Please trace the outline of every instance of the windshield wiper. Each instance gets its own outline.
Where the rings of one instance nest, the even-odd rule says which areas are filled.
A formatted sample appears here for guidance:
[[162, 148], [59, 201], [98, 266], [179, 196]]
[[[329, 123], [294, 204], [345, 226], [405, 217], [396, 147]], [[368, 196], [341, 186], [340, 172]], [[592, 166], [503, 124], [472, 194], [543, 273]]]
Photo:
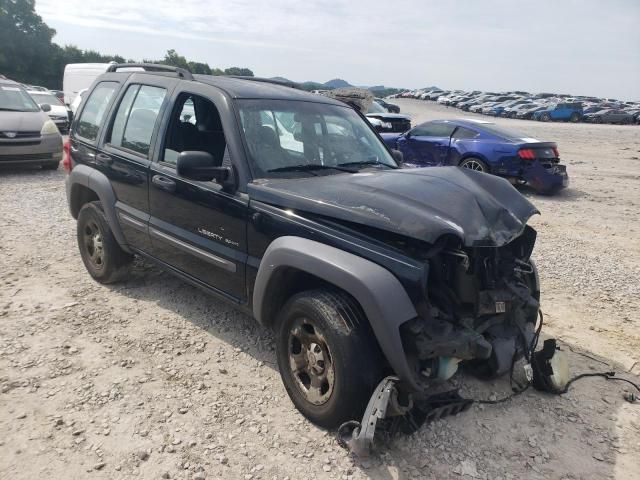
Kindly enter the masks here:
[[337, 165], [331, 166], [332, 165], [309, 164], [298, 164], [300, 165], [295, 165], [276, 168], [268, 170], [266, 171], [271, 172], [279, 172], [302, 171], [308, 171], [313, 173], [313, 170], [328, 170], [326, 169], [337, 170], [352, 173], [357, 173], [357, 170], [350, 169], [341, 167]]
[[368, 160], [366, 161], [361, 161], [353, 162], [341, 163], [337, 165], [340, 166], [360, 166], [379, 165], [390, 168], [397, 168], [392, 166], [378, 161]]

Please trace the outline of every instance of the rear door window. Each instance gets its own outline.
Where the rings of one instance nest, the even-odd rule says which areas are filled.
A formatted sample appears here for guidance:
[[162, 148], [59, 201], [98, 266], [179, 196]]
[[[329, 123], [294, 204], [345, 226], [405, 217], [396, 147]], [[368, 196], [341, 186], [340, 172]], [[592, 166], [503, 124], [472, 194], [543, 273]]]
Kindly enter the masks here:
[[113, 146], [126, 149], [148, 157], [153, 133], [160, 110], [166, 95], [166, 89], [159, 87], [144, 85], [130, 85], [122, 99], [115, 116], [109, 143]]
[[91, 142], [95, 142], [111, 100], [119, 84], [116, 82], [100, 82], [94, 89], [86, 100], [78, 121], [75, 131], [77, 135]]

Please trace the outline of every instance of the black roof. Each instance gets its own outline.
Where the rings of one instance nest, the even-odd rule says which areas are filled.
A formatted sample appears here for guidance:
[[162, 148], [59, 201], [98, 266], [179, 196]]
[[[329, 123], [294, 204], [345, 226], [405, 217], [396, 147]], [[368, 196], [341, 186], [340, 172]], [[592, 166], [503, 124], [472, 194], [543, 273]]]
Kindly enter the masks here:
[[227, 93], [230, 97], [240, 99], [271, 99], [294, 100], [322, 103], [345, 106], [345, 103], [320, 95], [311, 93], [288, 86], [264, 81], [260, 79], [252, 80], [245, 78], [241, 78], [226, 76], [194, 75], [194, 80], [206, 84], [219, 88]]

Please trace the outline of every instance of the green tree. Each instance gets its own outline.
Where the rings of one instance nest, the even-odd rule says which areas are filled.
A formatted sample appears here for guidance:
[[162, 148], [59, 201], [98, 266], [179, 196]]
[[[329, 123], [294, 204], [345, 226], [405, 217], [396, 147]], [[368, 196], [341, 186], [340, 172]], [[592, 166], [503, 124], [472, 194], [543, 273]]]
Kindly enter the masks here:
[[37, 84], [47, 84], [51, 82], [55, 73], [55, 69], [51, 60], [56, 51], [56, 45], [52, 44], [52, 39], [55, 34], [55, 30], [48, 27], [34, 9], [35, 4], [34, 0], [0, 0], [0, 72], [10, 78], [19, 81]]
[[252, 71], [250, 69], [246, 68], [235, 67], [231, 67], [224, 70], [224, 74], [226, 75], [245, 76], [249, 76], [253, 77], [254, 75]]
[[188, 61], [188, 67], [191, 72], [195, 74], [204, 74], [209, 75], [211, 74], [211, 70], [210, 66], [206, 63], [194, 62], [190, 61], [189, 63]]
[[166, 52], [164, 59], [160, 63], [167, 65], [169, 65], [186, 69], [189, 69], [189, 64], [185, 57], [178, 54], [174, 49], [171, 49]]

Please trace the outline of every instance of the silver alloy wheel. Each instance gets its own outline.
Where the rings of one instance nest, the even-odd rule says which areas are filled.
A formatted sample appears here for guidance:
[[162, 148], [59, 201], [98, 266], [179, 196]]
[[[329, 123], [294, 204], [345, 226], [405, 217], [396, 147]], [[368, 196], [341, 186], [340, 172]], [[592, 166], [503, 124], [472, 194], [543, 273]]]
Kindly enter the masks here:
[[309, 318], [298, 318], [294, 322], [289, 334], [288, 345], [289, 366], [295, 381], [296, 385], [307, 401], [315, 405], [321, 405], [327, 402], [333, 392], [335, 372], [331, 354], [323, 335]]
[[485, 172], [485, 167], [478, 161], [474, 159], [469, 159], [467, 160], [466, 160], [462, 163], [462, 167], [465, 168], [481, 172]]
[[96, 223], [94, 222], [90, 222], [85, 226], [84, 233], [84, 244], [91, 261], [96, 268], [102, 268], [104, 264], [104, 249], [102, 235]]

